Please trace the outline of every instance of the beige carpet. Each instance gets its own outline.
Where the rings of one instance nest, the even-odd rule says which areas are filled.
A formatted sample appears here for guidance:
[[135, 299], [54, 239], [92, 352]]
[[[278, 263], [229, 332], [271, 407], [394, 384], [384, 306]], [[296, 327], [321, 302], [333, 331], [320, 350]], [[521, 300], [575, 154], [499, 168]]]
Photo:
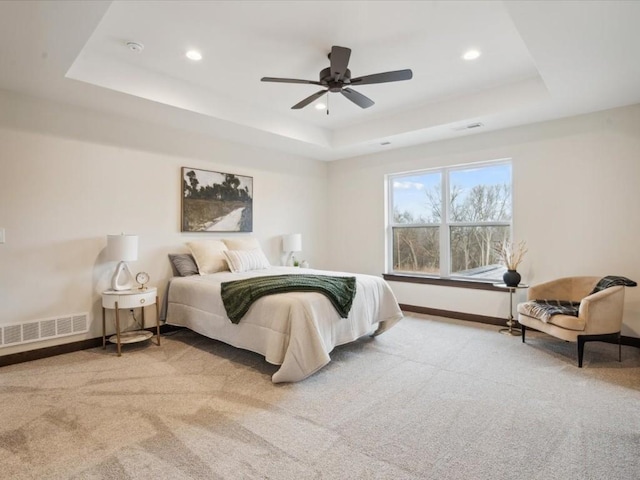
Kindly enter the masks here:
[[524, 346], [518, 338], [499, 335], [497, 327], [414, 315], [376, 339], [367, 338], [335, 350], [329, 365], [301, 383], [273, 385], [269, 377], [276, 369], [258, 356], [185, 331], [164, 338], [161, 348], [151, 344], [126, 346], [122, 358], [116, 357], [114, 347], [84, 351], [0, 369], [0, 478], [5, 479], [536, 479], [636, 479], [640, 477], [640, 349], [623, 347], [623, 363], [617, 363], [617, 345], [587, 343], [583, 370], [576, 367], [575, 345], [532, 333]]

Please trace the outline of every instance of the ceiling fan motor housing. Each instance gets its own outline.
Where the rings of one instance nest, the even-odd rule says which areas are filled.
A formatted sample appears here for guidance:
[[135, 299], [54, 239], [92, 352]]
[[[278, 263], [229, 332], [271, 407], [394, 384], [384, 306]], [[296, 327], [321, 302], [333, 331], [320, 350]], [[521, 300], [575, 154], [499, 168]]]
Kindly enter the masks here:
[[351, 71], [347, 68], [341, 80], [335, 80], [335, 77], [331, 70], [331, 67], [328, 67], [320, 71], [319, 79], [320, 83], [327, 86], [331, 92], [340, 92], [344, 85], [349, 85], [351, 77]]

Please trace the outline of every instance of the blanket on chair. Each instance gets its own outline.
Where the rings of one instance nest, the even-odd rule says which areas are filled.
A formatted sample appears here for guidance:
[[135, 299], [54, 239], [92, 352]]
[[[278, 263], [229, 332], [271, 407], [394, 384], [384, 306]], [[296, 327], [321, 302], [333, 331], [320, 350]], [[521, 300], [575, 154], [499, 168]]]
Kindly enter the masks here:
[[221, 283], [221, 294], [227, 315], [233, 323], [237, 324], [255, 301], [266, 295], [290, 292], [317, 292], [326, 296], [342, 318], [346, 318], [351, 308], [356, 291], [356, 277], [339, 277], [335, 276], [295, 274], [291, 275], [278, 275], [259, 277]]
[[590, 293], [590, 295], [598, 292], [610, 287], [619, 285], [629, 287], [634, 287], [638, 284], [634, 281], [622, 276], [614, 276], [610, 275], [604, 277], [600, 280], [598, 282], [594, 288]]
[[565, 315], [578, 316], [579, 310], [580, 302], [567, 301], [561, 300], [535, 300], [526, 304], [527, 308], [526, 314], [532, 317], [537, 318], [546, 323], [547, 323], [552, 316], [560, 314]]

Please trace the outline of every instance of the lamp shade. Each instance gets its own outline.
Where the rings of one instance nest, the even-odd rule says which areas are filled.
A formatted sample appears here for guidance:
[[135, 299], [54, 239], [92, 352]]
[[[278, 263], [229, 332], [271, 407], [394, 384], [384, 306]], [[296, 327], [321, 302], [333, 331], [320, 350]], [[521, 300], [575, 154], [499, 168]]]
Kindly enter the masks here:
[[136, 261], [138, 256], [138, 235], [129, 235], [121, 234], [119, 235], [107, 235], [107, 255], [110, 260], [121, 261]]
[[295, 234], [291, 234], [283, 236], [283, 252], [297, 252], [302, 250], [302, 245], [301, 234], [297, 233]]

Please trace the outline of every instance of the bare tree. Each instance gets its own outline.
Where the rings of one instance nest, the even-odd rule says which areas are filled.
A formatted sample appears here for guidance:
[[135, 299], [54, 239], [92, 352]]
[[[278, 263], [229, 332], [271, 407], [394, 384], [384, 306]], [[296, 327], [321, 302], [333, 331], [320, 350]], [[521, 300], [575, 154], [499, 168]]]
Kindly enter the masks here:
[[[451, 267], [453, 272], [458, 272], [497, 263], [496, 255], [492, 246], [508, 237], [509, 228], [497, 225], [491, 225], [491, 222], [509, 221], [511, 217], [510, 204], [510, 186], [505, 184], [477, 185], [466, 192], [458, 185], [452, 186], [448, 201], [449, 223], [461, 225], [452, 225], [449, 231], [451, 250]], [[410, 212], [394, 210], [394, 223], [408, 226], [394, 228], [394, 267], [399, 270], [418, 271], [437, 271], [439, 267], [439, 230], [437, 226], [421, 226], [425, 224], [442, 224], [442, 196], [440, 187], [436, 186], [426, 191], [426, 218], [420, 217], [416, 219]]]

